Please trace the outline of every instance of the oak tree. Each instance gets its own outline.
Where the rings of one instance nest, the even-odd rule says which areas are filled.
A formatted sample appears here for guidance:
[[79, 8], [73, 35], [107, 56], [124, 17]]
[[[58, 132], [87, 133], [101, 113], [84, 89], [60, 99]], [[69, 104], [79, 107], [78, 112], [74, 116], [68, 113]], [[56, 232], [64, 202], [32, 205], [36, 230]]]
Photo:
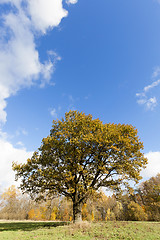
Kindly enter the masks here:
[[104, 123], [98, 119], [93, 119], [91, 115], [85, 115], [84, 113], [76, 111], [70, 111], [65, 114], [65, 119], [53, 121], [53, 125], [49, 136], [43, 139], [40, 147], [26, 163], [22, 164], [13, 163], [13, 168], [16, 172], [16, 179], [21, 178], [22, 180], [20, 187], [23, 192], [26, 192], [33, 196], [45, 193], [52, 194], [58, 193], [71, 199], [73, 203], [73, 220], [77, 221], [81, 220], [81, 214], [82, 206], [90, 195], [101, 187], [106, 187], [109, 189], [119, 190], [124, 185], [128, 185], [128, 180], [132, 180], [137, 183], [140, 178], [140, 170], [147, 164], [147, 160], [141, 151], [143, 148], [143, 144], [137, 135], [137, 131], [132, 125], [108, 123]]

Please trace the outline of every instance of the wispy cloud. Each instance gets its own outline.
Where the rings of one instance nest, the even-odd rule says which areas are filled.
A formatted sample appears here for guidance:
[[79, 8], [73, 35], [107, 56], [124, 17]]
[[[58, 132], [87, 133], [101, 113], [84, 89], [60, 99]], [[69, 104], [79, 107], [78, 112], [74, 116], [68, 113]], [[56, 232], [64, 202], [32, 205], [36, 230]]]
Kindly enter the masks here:
[[62, 108], [60, 105], [56, 108], [52, 108], [54, 107], [49, 108], [50, 115], [51, 115], [53, 119], [57, 119], [60, 112], [61, 112]]
[[157, 68], [156, 66], [152, 75], [152, 78], [155, 78], [160, 75], [160, 67], [158, 66]]
[[87, 100], [89, 99], [91, 95], [89, 94], [85, 96], [84, 99]]
[[68, 12], [62, 7], [62, 0], [26, 0], [24, 5], [24, 0], [0, 0], [0, 5], [5, 4], [9, 10], [1, 14], [0, 23], [0, 29], [1, 33], [0, 40], [0, 77], [0, 122], [5, 124], [7, 115], [5, 109], [7, 104], [5, 100], [22, 88], [29, 87], [37, 83], [42, 87], [50, 81], [51, 75], [54, 70], [56, 61], [60, 60], [60, 58], [56, 53], [49, 51], [48, 56], [48, 60], [41, 62], [35, 41], [35, 37], [44, 35], [51, 29], [58, 26], [63, 18], [67, 16]]
[[141, 91], [143, 92], [136, 93], [136, 97], [139, 99], [137, 99], [137, 103], [140, 105], [144, 105], [145, 106], [147, 110], [153, 110], [157, 105], [157, 100], [156, 96], [154, 96], [148, 97], [149, 93], [151, 90], [152, 88], [152, 90], [159, 85], [160, 85], [160, 79], [156, 80], [156, 79], [160, 74], [160, 69], [158, 66], [153, 73], [152, 76], [153, 82], [150, 84], [144, 87], [145, 88]]
[[68, 108], [68, 112], [70, 110], [75, 110], [76, 109], [76, 105], [75, 107], [77, 100], [79, 100], [79, 98], [74, 98], [71, 94], [69, 95], [68, 96], [69, 104]]
[[51, 109], [50, 108], [50, 113], [53, 118], [57, 118], [58, 117], [57, 112], [55, 108]]
[[27, 136], [28, 134], [28, 133], [25, 128], [18, 128], [16, 131], [16, 136], [24, 135]]
[[157, 101], [156, 97], [146, 99], [148, 98], [145, 96], [143, 96], [143, 97], [137, 100], [137, 103], [140, 105], [145, 105], [147, 110], [152, 110], [156, 107], [157, 103]]
[[151, 84], [145, 87], [144, 88], [144, 92], [146, 92], [155, 87], [159, 85], [160, 83], [160, 78], [159, 80], [155, 81]]
[[24, 146], [23, 142], [19, 141], [15, 144], [21, 148], [24, 148]]
[[71, 4], [75, 4], [79, 1], [77, 0], [66, 0], [66, 2], [68, 5]]

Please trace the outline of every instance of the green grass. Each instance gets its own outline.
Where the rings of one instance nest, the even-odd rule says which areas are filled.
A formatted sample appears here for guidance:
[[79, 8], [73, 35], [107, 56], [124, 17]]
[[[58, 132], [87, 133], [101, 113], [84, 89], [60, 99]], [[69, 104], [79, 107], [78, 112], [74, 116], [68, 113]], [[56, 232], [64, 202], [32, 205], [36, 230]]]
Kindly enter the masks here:
[[0, 222], [0, 240], [28, 240], [32, 239], [45, 240], [69, 240], [73, 239], [80, 240], [95, 240], [95, 239], [99, 240], [103, 239], [104, 240], [116, 240], [120, 239], [129, 240], [156, 240], [160, 239], [160, 223], [152, 222], [108, 222], [90, 223], [86, 222], [74, 224], [67, 224], [63, 222], [18, 222], [14, 221], [12, 222], [7, 221], [3, 222]]

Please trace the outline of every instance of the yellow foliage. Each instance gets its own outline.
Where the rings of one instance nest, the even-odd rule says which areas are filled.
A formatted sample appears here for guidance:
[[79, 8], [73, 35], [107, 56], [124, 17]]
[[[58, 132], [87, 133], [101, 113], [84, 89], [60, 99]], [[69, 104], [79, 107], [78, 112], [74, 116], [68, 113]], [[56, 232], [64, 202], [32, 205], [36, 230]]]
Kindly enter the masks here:
[[92, 210], [92, 213], [91, 220], [94, 221], [94, 212]]
[[56, 220], [56, 212], [54, 210], [51, 214], [51, 220], [54, 220], [52, 221]]
[[87, 220], [88, 213], [87, 208], [87, 204], [85, 203], [82, 208], [82, 218], [83, 220]]
[[107, 211], [106, 215], [105, 220], [108, 221], [110, 220], [111, 212], [109, 207], [107, 210]]
[[7, 201], [12, 201], [12, 199], [16, 199], [20, 194], [20, 191], [14, 186], [16, 185], [13, 185], [9, 187], [1, 196], [1, 198]]
[[41, 215], [40, 209], [31, 209], [28, 213], [28, 219], [35, 220], [43, 220], [42, 217], [42, 213]]
[[69, 213], [67, 208], [64, 209], [64, 213], [63, 220], [65, 221], [69, 221]]
[[35, 212], [34, 209], [31, 209], [28, 213], [28, 219], [29, 219], [33, 220], [35, 216]]
[[[43, 194], [46, 190], [51, 189], [50, 193], [57, 192], [69, 198], [73, 201], [73, 205], [77, 207], [82, 200], [86, 201], [96, 186], [100, 187], [104, 186], [110, 188], [118, 189], [122, 182], [125, 184], [128, 182], [128, 178], [136, 182], [141, 178], [139, 176], [141, 168], [147, 164], [147, 160], [141, 152], [143, 148], [143, 144], [137, 135], [137, 131], [132, 125], [104, 123], [98, 119], [93, 119], [91, 115], [86, 115], [85, 113], [76, 111], [69, 111], [62, 120], [53, 121], [52, 129], [49, 136], [43, 139], [40, 147], [27, 162], [26, 164], [20, 165], [13, 163], [13, 170], [16, 171], [16, 178], [22, 178], [22, 182], [21, 187], [23, 191], [27, 190], [31, 195], [38, 191], [38, 192]], [[87, 208], [84, 206], [82, 210], [83, 219], [87, 219]], [[113, 178], [115, 172], [119, 174], [119, 181]], [[69, 219], [70, 214], [66, 211], [64, 219], [70, 220]], [[36, 217], [45, 217], [37, 212]], [[80, 209], [78, 209], [73, 213], [77, 213]], [[30, 187], [28, 191], [28, 183]]]

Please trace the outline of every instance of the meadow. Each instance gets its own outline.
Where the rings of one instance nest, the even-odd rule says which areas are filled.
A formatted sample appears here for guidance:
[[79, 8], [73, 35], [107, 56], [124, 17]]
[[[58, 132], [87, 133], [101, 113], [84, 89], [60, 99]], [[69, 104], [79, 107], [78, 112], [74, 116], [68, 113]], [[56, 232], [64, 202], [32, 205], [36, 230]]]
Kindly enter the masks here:
[[33, 222], [25, 221], [26, 222], [20, 221], [0, 221], [0, 240], [28, 240], [32, 239], [45, 240], [68, 240], [72, 239], [81, 240], [95, 240], [95, 239], [99, 240], [103, 239], [104, 240], [116, 240], [120, 239], [129, 240], [156, 240], [160, 239], [160, 222], [118, 222], [120, 221], [112, 222], [100, 222], [94, 223], [84, 222], [75, 224], [63, 222], [37, 222], [31, 221]]

